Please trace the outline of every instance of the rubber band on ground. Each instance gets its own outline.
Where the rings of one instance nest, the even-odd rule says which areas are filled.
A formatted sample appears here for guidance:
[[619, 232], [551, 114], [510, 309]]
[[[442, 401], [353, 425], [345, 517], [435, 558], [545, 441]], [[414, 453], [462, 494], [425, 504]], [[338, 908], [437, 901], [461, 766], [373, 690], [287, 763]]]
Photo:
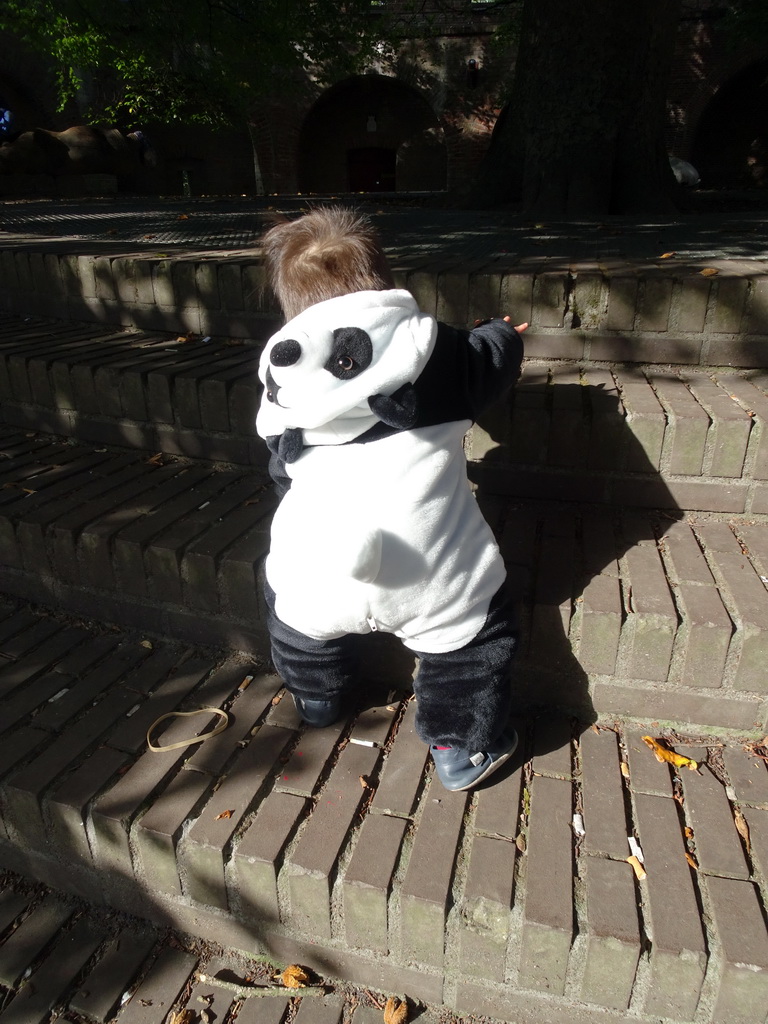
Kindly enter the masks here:
[[[154, 752], [163, 752], [181, 748], [207, 740], [219, 734], [226, 729], [229, 723], [229, 714], [221, 709], [210, 707], [203, 707], [192, 711], [177, 711], [166, 713], [154, 721], [147, 731], [146, 737], [148, 749]], [[220, 716], [223, 720], [211, 730], [194, 737], [164, 745], [160, 744], [153, 744], [151, 737], [152, 732], [161, 722], [174, 717], [188, 717], [206, 713]]]

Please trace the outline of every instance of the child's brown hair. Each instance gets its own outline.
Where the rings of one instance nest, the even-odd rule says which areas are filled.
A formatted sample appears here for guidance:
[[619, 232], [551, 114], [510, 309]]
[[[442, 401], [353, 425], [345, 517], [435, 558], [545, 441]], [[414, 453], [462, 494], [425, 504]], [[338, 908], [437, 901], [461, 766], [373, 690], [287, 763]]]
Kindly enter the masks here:
[[291, 319], [308, 307], [324, 300], [364, 290], [386, 290], [395, 286], [375, 228], [365, 216], [341, 207], [318, 208], [298, 219], [276, 225], [267, 232], [263, 240], [265, 260], [269, 283], [277, 298], [286, 318]]

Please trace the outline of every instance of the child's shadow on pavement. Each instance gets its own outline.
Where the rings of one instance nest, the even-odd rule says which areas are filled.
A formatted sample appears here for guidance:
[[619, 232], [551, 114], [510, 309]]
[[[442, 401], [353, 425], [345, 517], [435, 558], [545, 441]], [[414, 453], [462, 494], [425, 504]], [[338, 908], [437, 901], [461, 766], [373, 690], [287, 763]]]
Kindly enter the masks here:
[[[682, 514], [657, 469], [661, 446], [658, 429], [647, 444], [654, 461], [633, 430], [620, 395], [607, 371], [599, 371], [600, 384], [549, 382], [547, 367], [526, 368], [525, 383], [482, 417], [470, 440], [469, 477], [476, 485], [478, 500], [499, 541], [508, 571], [508, 585], [520, 611], [520, 647], [512, 670], [513, 710], [518, 714], [570, 716], [582, 724], [579, 731], [598, 718], [592, 699], [594, 678], [615, 676], [619, 640], [632, 600], [618, 560], [638, 545], [653, 545]], [[588, 583], [595, 580], [600, 589], [613, 594], [615, 614], [604, 620], [616, 636], [584, 635], [584, 592]], [[640, 387], [650, 388], [645, 379], [630, 367], [621, 376]], [[659, 406], [659, 428], [665, 421]]]

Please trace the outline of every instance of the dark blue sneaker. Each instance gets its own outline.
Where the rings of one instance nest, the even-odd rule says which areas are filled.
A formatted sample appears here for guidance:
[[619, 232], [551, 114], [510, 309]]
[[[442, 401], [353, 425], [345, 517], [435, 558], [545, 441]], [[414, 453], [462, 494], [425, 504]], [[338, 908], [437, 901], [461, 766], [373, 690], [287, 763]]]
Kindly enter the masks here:
[[341, 702], [339, 698], [333, 698], [328, 700], [306, 699], [293, 695], [296, 707], [305, 723], [318, 728], [326, 727], [334, 723], [339, 718], [341, 709]]
[[518, 743], [518, 737], [513, 729], [508, 733], [503, 733], [498, 737], [487, 751], [472, 753], [465, 749], [457, 747], [442, 748], [432, 745], [430, 749], [439, 779], [448, 791], [461, 791], [469, 789], [484, 780], [500, 767], [514, 752]]

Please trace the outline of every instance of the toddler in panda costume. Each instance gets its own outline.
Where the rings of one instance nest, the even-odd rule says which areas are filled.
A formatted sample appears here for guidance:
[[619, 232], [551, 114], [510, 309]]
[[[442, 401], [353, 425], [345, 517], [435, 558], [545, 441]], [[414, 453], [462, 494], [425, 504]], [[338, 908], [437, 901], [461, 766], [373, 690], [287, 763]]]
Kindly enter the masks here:
[[256, 426], [271, 451], [270, 470], [279, 494], [266, 566], [266, 593], [273, 660], [306, 723], [322, 728], [340, 717], [344, 692], [354, 686], [361, 635], [379, 630], [396, 634], [420, 659], [414, 686], [417, 703], [416, 730], [429, 747], [442, 783], [450, 790], [470, 789], [501, 765], [515, 749], [517, 737], [505, 730], [510, 704], [510, 664], [517, 638], [504, 588], [505, 572], [498, 548], [470, 490], [463, 447], [463, 436], [480, 411], [502, 395], [518, 376], [522, 358], [521, 332], [504, 319], [491, 320], [470, 331], [452, 328], [419, 311], [413, 295], [395, 287], [372, 225], [349, 209], [322, 209], [272, 228], [263, 239], [268, 276], [288, 321], [266, 344], [258, 370], [264, 389]]

